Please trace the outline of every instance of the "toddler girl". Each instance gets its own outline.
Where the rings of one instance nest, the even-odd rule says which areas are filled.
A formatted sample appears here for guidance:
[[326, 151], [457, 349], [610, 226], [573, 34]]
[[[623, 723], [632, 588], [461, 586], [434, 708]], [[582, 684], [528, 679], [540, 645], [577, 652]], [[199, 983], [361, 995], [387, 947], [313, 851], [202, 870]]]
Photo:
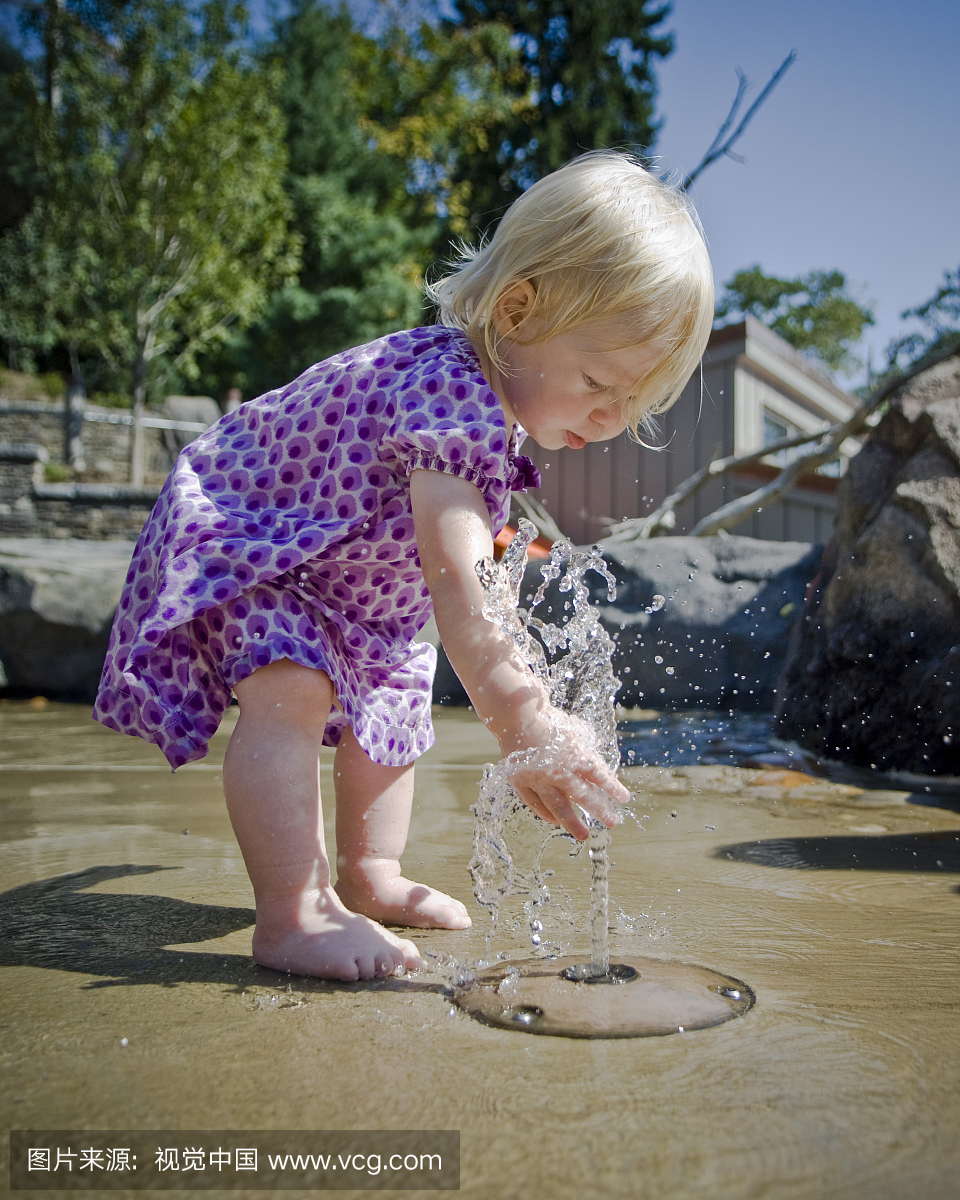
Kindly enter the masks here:
[[[344, 980], [380, 976], [420, 964], [415, 946], [377, 923], [458, 930], [471, 924], [463, 904], [399, 873], [412, 804], [414, 760], [433, 743], [430, 706], [435, 650], [414, 640], [433, 610], [447, 656], [504, 754], [527, 750], [511, 779], [534, 813], [585, 840], [585, 813], [611, 826], [629, 793], [604, 766], [575, 722], [554, 710], [510, 643], [482, 614], [482, 593], [475, 569], [508, 516], [510, 492], [538, 482], [536, 468], [516, 451], [527, 434], [547, 449], [576, 448], [632, 430], [674, 400], [700, 360], [713, 318], [710, 262], [688, 203], [626, 155], [603, 151], [584, 156], [532, 186], [505, 214], [491, 242], [430, 290], [443, 324], [392, 335], [334, 356], [219, 421], [182, 452], [137, 543], [113, 629], [95, 714], [103, 724], [156, 742], [174, 768], [204, 756], [233, 692], [241, 711], [223, 766], [228, 809], [256, 896], [253, 957], [267, 967]], [[332, 886], [323, 833], [318, 771], [321, 744], [334, 746], [338, 881]]]

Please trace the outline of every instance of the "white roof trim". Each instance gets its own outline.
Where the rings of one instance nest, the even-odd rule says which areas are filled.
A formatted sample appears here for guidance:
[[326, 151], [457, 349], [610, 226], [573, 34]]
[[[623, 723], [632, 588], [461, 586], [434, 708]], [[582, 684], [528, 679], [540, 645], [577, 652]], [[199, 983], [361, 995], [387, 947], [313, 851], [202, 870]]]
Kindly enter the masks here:
[[742, 351], [741, 366], [745, 365], [743, 359], [754, 363], [769, 375], [780, 380], [800, 396], [817, 406], [833, 423], [846, 420], [857, 405], [853, 398], [845, 402], [830, 389], [821, 385], [809, 375], [761, 345], [754, 339], [747, 337]]

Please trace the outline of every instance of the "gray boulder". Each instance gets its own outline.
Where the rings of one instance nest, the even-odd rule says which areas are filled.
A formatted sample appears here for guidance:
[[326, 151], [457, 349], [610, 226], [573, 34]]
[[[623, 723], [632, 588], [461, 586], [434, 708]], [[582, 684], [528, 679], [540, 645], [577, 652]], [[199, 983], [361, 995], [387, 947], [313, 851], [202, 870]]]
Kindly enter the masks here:
[[839, 489], [835, 536], [825, 552], [821, 576], [795, 632], [780, 688], [775, 730], [778, 737], [800, 743], [820, 756], [854, 766], [921, 775], [960, 776], [960, 361], [955, 357], [918, 376], [895, 399], [854, 460]]
[[[590, 574], [591, 598], [598, 605], [602, 622], [615, 641], [614, 670], [621, 683], [620, 704], [672, 711], [688, 709], [772, 710], [778, 676], [782, 666], [791, 628], [801, 609], [807, 584], [817, 571], [821, 548], [804, 543], [771, 542], [724, 534], [713, 538], [668, 537], [633, 543], [610, 539], [599, 543], [617, 581], [617, 599], [607, 602], [605, 582]], [[465, 693], [441, 651], [433, 699], [441, 703], [467, 703]], [[565, 598], [553, 584], [538, 614], [555, 621], [562, 617]], [[525, 578], [525, 593], [533, 593], [540, 583], [539, 567], [532, 563]], [[666, 600], [661, 610], [647, 613], [656, 594]]]
[[132, 542], [99, 542], [29, 538], [0, 538], [0, 685], [16, 694], [41, 694], [54, 698], [92, 702], [98, 685], [112, 621], [133, 552]]

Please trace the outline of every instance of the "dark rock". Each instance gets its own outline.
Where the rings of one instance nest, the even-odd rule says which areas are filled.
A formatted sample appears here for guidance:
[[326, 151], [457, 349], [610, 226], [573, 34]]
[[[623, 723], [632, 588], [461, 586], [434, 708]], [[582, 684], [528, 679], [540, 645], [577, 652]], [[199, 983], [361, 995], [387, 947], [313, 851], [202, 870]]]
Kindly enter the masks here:
[[97, 689], [113, 616], [133, 552], [132, 542], [96, 542], [34, 538], [0, 538], [0, 687], [14, 694], [40, 694], [53, 698], [92, 702]]
[[955, 357], [915, 378], [895, 399], [858, 454], [839, 488], [835, 535], [824, 556], [822, 574], [797, 627], [781, 680], [774, 733], [783, 739], [797, 742], [820, 756], [854, 766], [921, 775], [960, 776], [960, 363]]
[[[771, 542], [722, 534], [713, 538], [669, 537], [629, 543], [611, 539], [600, 543], [617, 581], [617, 599], [608, 603], [605, 582], [591, 575], [592, 600], [598, 604], [603, 624], [617, 643], [613, 667], [621, 683], [619, 703], [662, 710], [705, 709], [771, 710], [791, 627], [802, 608], [806, 586], [819, 567], [820, 548], [804, 543]], [[440, 703], [467, 703], [466, 696], [441, 650], [433, 698]], [[553, 584], [538, 614], [555, 621], [562, 617], [565, 598]], [[540, 584], [539, 566], [533, 563], [525, 576], [525, 594], [532, 594]], [[657, 593], [667, 600], [660, 612], [646, 613]]]

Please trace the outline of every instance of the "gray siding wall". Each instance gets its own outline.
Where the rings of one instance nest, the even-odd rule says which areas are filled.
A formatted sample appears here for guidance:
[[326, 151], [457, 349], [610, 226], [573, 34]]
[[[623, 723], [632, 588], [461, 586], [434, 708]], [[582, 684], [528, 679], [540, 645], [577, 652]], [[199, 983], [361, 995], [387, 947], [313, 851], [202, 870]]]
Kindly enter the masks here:
[[[718, 354], [719, 361], [705, 363], [702, 374], [692, 379], [673, 408], [658, 418], [659, 434], [647, 439], [657, 450], [638, 445], [624, 434], [610, 442], [590, 444], [582, 450], [545, 451], [528, 439], [523, 449], [540, 467], [543, 484], [537, 495], [561, 528], [577, 544], [591, 543], [605, 536], [611, 523], [647, 515], [696, 470], [707, 464], [715, 454], [732, 455], [735, 449], [734, 396], [737, 355]], [[768, 540], [823, 542], [831, 535], [835, 502], [832, 494], [797, 488], [790, 496], [741, 523], [736, 533]], [[719, 507], [759, 486], [759, 482], [727, 475], [709, 483], [678, 509], [675, 534], [682, 534]]]

